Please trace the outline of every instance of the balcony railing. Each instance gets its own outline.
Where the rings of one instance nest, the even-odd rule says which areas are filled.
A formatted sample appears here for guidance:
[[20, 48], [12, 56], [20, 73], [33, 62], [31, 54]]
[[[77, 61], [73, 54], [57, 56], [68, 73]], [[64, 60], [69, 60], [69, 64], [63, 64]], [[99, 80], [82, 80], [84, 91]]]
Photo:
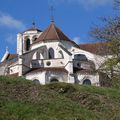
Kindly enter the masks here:
[[45, 59], [41, 60], [32, 60], [31, 65], [32, 68], [47, 67], [45, 68], [50, 67], [62, 67], [66, 65], [66, 63], [64, 59], [51, 59], [43, 60]]

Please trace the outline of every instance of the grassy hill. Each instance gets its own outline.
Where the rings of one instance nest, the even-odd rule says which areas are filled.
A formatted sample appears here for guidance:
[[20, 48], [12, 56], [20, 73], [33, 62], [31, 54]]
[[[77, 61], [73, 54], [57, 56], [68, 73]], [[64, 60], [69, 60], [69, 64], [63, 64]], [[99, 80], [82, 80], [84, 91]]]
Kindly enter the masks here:
[[114, 89], [102, 88], [87, 86], [74, 85], [62, 83], [46, 85], [45, 86], [37, 85], [31, 82], [21, 78], [4, 77], [0, 77], [0, 120], [120, 120], [120, 90], [118, 89]]

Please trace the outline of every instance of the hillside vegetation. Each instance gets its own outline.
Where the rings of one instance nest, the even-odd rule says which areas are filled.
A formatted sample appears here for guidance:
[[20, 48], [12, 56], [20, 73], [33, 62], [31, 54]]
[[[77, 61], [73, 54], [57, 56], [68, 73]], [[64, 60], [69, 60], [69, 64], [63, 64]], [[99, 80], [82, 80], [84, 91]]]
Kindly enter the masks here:
[[74, 85], [62, 83], [51, 84], [43, 86], [35, 84], [22, 78], [2, 77], [0, 77], [0, 120], [120, 120], [120, 90], [118, 89], [103, 88], [87, 86]]

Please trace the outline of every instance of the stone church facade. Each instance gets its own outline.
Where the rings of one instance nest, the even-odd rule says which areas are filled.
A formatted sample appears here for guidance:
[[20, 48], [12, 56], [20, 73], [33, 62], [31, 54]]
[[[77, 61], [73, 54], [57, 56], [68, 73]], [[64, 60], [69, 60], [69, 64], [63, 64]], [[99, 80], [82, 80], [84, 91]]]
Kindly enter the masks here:
[[100, 55], [96, 54], [86, 50], [84, 50], [84, 45], [82, 50], [79, 45], [78, 45], [64, 34], [55, 24], [56, 23], [52, 22], [51, 23], [46, 30], [42, 31], [38, 29], [34, 26], [31, 28], [27, 30], [22, 33], [18, 33], [17, 36], [17, 54], [10, 54], [8, 50], [7, 49], [1, 61], [0, 66], [0, 75], [11, 76], [20, 76], [38, 83], [38, 82], [43, 85], [46, 84], [53, 82], [64, 82], [68, 83], [87, 84], [96, 86], [100, 86], [100, 80], [101, 76], [98, 72], [99, 66], [103, 63], [104, 59], [105, 58]]

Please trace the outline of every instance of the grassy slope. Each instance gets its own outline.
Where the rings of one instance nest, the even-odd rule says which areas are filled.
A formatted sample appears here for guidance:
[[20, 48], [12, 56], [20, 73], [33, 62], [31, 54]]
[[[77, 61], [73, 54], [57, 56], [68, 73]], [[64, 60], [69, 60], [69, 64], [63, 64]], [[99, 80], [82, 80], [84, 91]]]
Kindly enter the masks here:
[[12, 78], [0, 77], [0, 120], [120, 120], [120, 90], [118, 89], [99, 88], [88, 86], [83, 86], [67, 84], [62, 83], [56, 84], [52, 84], [44, 86], [36, 85], [29, 81], [19, 78]]

